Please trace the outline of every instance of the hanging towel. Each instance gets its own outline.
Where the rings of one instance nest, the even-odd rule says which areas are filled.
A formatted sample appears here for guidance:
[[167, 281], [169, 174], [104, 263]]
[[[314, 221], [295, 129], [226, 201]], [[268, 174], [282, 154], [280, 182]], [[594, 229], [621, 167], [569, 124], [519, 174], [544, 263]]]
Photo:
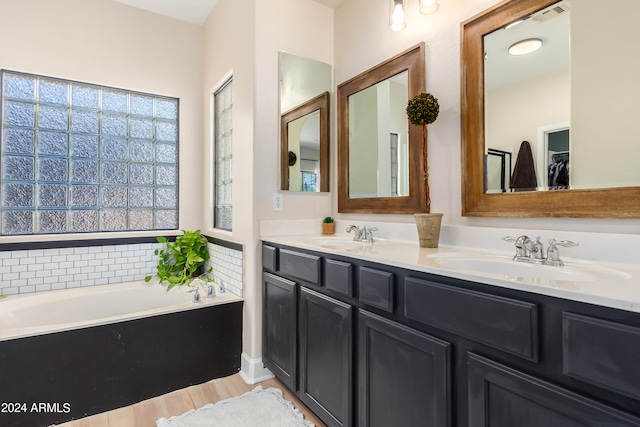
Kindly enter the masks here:
[[510, 187], [517, 191], [529, 191], [536, 190], [537, 182], [535, 171], [535, 166], [530, 144], [528, 141], [523, 141], [521, 144], [516, 161], [513, 173], [510, 180]]

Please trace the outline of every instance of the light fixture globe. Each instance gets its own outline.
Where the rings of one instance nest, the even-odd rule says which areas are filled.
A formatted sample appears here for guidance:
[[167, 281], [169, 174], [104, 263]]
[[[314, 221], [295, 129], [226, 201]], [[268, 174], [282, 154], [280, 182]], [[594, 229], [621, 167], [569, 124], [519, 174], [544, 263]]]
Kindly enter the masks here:
[[420, 5], [419, 9], [420, 13], [426, 15], [435, 13], [439, 8], [439, 4], [437, 0], [420, 0], [419, 5]]

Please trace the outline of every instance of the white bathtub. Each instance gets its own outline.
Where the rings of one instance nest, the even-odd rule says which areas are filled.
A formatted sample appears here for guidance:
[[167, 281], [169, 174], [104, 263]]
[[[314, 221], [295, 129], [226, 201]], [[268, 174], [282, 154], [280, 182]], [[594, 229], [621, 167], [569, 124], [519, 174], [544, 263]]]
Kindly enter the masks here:
[[0, 341], [18, 338], [124, 321], [241, 300], [242, 299], [228, 292], [209, 298], [202, 297], [199, 303], [193, 303], [193, 292], [187, 293], [185, 288], [174, 288], [168, 293], [165, 286], [141, 282], [125, 283], [11, 296], [0, 300]]
[[0, 426], [26, 427], [56, 424], [125, 406], [162, 394], [237, 373], [241, 368], [243, 300], [228, 292], [193, 304], [193, 293], [185, 293], [186, 289], [175, 288], [168, 292], [163, 285], [132, 282], [0, 298], [0, 402], [48, 402], [65, 409], [59, 411], [0, 413]]

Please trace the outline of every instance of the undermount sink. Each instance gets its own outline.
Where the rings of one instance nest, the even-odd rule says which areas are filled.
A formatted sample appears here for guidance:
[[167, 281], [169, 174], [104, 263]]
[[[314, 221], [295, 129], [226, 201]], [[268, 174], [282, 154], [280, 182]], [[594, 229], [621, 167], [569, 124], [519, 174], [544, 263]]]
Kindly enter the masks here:
[[353, 236], [349, 235], [328, 235], [324, 236], [317, 236], [303, 237], [299, 239], [299, 243], [320, 247], [326, 249], [330, 249], [342, 251], [357, 252], [371, 252], [373, 249], [384, 241], [383, 239], [374, 239], [373, 243], [362, 242], [353, 240]]
[[613, 269], [589, 265], [573, 265], [555, 266], [513, 261], [510, 257], [494, 255], [442, 254], [434, 254], [426, 256], [432, 259], [438, 266], [449, 269], [470, 272], [478, 274], [504, 278], [510, 280], [588, 282], [597, 280], [605, 276], [620, 278], [626, 278], [627, 274]]

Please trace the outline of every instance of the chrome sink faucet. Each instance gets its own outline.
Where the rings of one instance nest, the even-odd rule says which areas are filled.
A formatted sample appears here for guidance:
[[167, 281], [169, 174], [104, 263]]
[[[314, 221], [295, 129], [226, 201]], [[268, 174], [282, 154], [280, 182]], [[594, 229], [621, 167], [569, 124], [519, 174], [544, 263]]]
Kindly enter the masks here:
[[539, 236], [533, 242], [526, 234], [518, 237], [506, 236], [502, 240], [515, 243], [516, 253], [514, 256], [514, 261], [525, 262], [548, 265], [560, 266], [565, 265], [559, 257], [559, 251], [557, 246], [570, 247], [579, 246], [574, 242], [566, 240], [559, 241], [551, 239], [545, 256], [542, 243]]
[[347, 233], [351, 233], [349, 232], [354, 231], [354, 241], [361, 241], [362, 237], [362, 232], [360, 228], [358, 226], [354, 225], [349, 225], [346, 230]]
[[375, 227], [364, 226], [361, 228], [355, 225], [349, 225], [346, 230], [347, 233], [354, 231], [354, 241], [369, 243], [373, 243], [375, 241], [373, 237], [373, 232], [379, 230]]

